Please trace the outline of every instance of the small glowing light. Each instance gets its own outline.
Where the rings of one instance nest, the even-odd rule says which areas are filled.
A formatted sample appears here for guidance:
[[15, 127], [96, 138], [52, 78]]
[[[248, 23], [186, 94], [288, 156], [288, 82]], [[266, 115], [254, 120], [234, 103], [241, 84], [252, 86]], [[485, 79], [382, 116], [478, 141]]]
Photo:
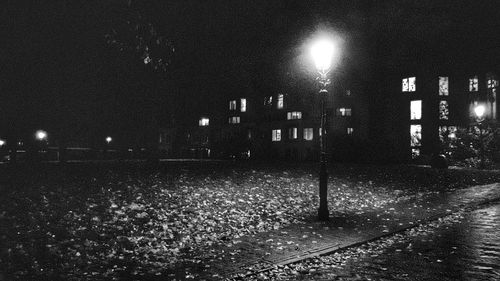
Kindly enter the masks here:
[[6, 142], [4, 140], [0, 139], [0, 147], [6, 144]]
[[475, 115], [476, 113], [477, 118], [482, 118], [484, 116], [485, 110], [485, 106], [483, 105], [479, 105], [474, 108]]
[[209, 118], [203, 117], [199, 119], [199, 126], [209, 126]]
[[107, 139], [105, 139], [107, 143], [109, 143], [113, 140], [112, 139], [109, 135], [108, 137], [105, 138]]
[[43, 130], [39, 130], [35, 132], [36, 139], [41, 140], [46, 140], [47, 138], [47, 132]]
[[330, 69], [335, 49], [334, 44], [330, 40], [322, 39], [313, 44], [311, 48], [311, 53], [315, 64], [317, 69], [322, 72], [326, 72]]

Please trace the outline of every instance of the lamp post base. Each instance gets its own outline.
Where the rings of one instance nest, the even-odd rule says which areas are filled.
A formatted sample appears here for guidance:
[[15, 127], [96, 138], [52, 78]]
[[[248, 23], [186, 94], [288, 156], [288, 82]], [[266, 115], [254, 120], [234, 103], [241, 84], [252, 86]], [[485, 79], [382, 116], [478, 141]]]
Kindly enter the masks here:
[[329, 213], [328, 209], [323, 208], [319, 208], [318, 211], [318, 220], [321, 221], [329, 221]]
[[327, 200], [327, 185], [328, 175], [326, 167], [325, 159], [323, 158], [321, 162], [320, 173], [319, 193], [320, 201], [320, 205], [318, 211], [318, 219], [321, 221], [328, 221], [329, 219], [329, 214]]

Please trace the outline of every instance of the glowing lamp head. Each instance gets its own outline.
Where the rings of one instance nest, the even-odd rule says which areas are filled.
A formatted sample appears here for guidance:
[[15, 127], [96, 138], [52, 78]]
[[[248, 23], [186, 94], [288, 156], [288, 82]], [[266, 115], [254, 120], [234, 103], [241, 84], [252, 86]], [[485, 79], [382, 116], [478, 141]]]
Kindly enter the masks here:
[[311, 48], [311, 54], [313, 58], [316, 67], [320, 72], [327, 73], [331, 66], [335, 49], [334, 44], [329, 40], [325, 39], [321, 39], [313, 44]]
[[107, 139], [105, 139], [107, 143], [109, 143], [113, 140], [112, 139], [109, 135], [108, 137], [105, 138]]
[[6, 143], [4, 140], [0, 139], [0, 147], [4, 146]]
[[483, 105], [477, 105], [474, 109], [475, 114], [478, 119], [482, 119], [485, 113], [485, 106]]
[[47, 132], [42, 130], [37, 130], [39, 131], [36, 131], [35, 135], [36, 139], [42, 141], [47, 139]]

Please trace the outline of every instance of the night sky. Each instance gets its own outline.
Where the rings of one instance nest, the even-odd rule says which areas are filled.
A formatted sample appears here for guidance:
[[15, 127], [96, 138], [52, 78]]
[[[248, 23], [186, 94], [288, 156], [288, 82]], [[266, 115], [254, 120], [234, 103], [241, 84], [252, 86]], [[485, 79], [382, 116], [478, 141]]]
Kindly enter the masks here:
[[[69, 132], [72, 138], [99, 138], [103, 135], [111, 134], [129, 137], [149, 125], [151, 108], [150, 98], [155, 96], [160, 125], [174, 121], [179, 124], [195, 126], [199, 115], [216, 116], [226, 109], [226, 97], [270, 89], [278, 82], [271, 77], [279, 75], [279, 66], [288, 60], [295, 62], [295, 67], [306, 69], [311, 66], [303, 65], [304, 46], [315, 32], [322, 29], [333, 31], [343, 38], [343, 53], [341, 71], [359, 73], [367, 81], [381, 79], [371, 74], [404, 71], [419, 63], [426, 62], [437, 65], [453, 65], [461, 62], [457, 58], [479, 56], [497, 52], [500, 47], [500, 3], [496, 1], [360, 1], [264, 1], [203, 1], [199, 0], [177, 1], [135, 1], [116, 0], [110, 1], [8, 1], [0, 10], [2, 42], [0, 46], [1, 78], [0, 83], [1, 135], [26, 135], [36, 128], [45, 128], [50, 131]], [[152, 23], [160, 34], [171, 41], [174, 48], [167, 71], [152, 71], [137, 53], [120, 51], [106, 43], [105, 35], [118, 29], [138, 11], [143, 20]], [[299, 73], [307, 73], [300, 68]]]

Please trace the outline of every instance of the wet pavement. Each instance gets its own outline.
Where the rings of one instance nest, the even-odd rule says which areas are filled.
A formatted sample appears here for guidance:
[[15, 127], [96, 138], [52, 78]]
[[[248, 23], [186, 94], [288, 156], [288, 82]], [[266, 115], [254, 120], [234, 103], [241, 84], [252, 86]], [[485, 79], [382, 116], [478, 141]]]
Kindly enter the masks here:
[[[338, 252], [405, 231], [449, 215], [467, 209], [473, 209], [486, 202], [500, 199], [500, 184], [477, 186], [449, 192], [437, 192], [417, 193], [406, 200], [392, 204], [381, 210], [363, 210], [335, 217], [329, 223], [313, 222], [301, 224], [293, 224], [288, 227], [265, 233], [261, 233], [243, 237], [221, 248], [213, 248], [202, 253], [196, 253], [197, 258], [205, 261], [201, 264], [208, 267], [204, 269], [199, 268], [200, 264], [188, 265], [202, 274], [195, 276], [200, 279], [216, 279], [221, 276], [236, 276], [241, 279], [246, 279], [277, 267], [285, 266], [334, 252]], [[232, 253], [221, 260], [210, 259], [217, 252]], [[212, 275], [216, 271], [221, 275]]]
[[403, 234], [385, 238], [364, 247], [317, 258], [311, 261], [306, 261], [273, 271], [256, 279], [301, 280], [500, 280], [500, 204], [496, 204], [473, 211], [452, 215], [447, 219], [434, 223], [430, 226], [424, 226], [416, 230], [410, 230]]
[[384, 254], [368, 258], [350, 268], [365, 279], [375, 280], [396, 277], [403, 280], [500, 280], [500, 204], [468, 213], [461, 222], [442, 226], [437, 229], [430, 234], [416, 237], [412, 242], [398, 243], [386, 249]]

